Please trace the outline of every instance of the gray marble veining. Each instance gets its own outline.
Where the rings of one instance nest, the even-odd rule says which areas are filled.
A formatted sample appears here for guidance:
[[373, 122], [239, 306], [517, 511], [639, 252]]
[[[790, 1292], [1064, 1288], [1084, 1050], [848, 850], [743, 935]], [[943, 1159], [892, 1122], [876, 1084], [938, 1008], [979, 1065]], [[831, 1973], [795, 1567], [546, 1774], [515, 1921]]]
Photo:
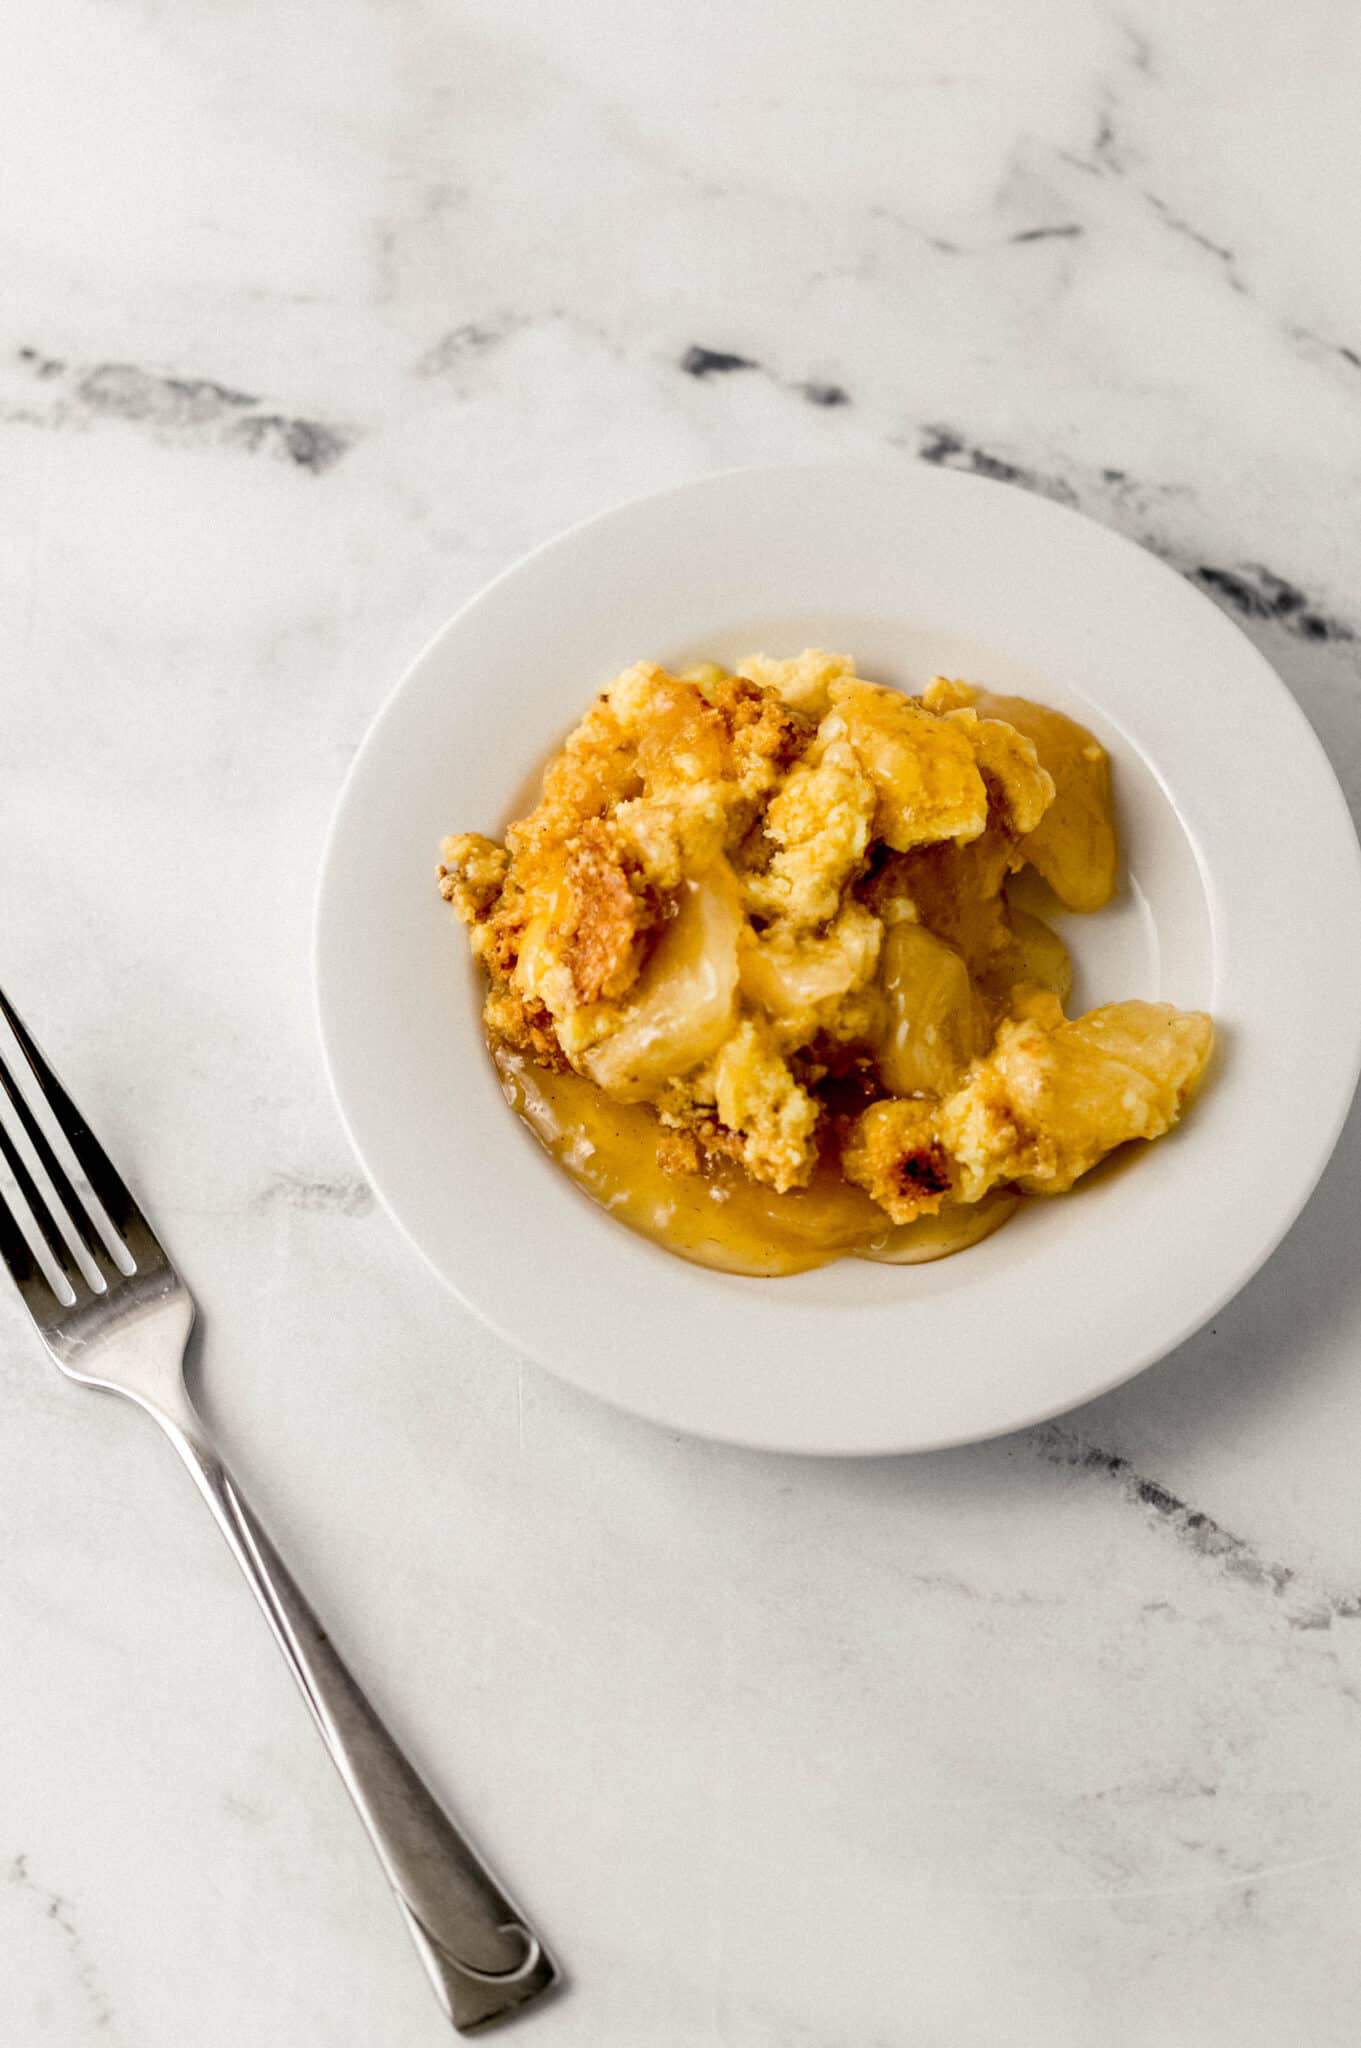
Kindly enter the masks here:
[[[1361, 18], [1324, 0], [1268, 6], [845, 0], [839, 8], [504, 6], [497, 0], [303, 0], [296, 6], [13, 0], [0, 217], [0, 688], [4, 695], [4, 979], [164, 1223], [205, 1310], [202, 1395], [263, 1508], [398, 1732], [535, 1904], [574, 1988], [525, 2027], [560, 2048], [992, 2047], [1341, 2048], [1357, 2035], [1361, 1812], [1361, 1121], [1354, 1115], [1317, 1199], [1265, 1272], [1181, 1353], [1082, 1414], [1015, 1440], [903, 1463], [805, 1465], [676, 1440], [589, 1404], [512, 1357], [438, 1291], [357, 1177], [319, 1070], [307, 960], [313, 883], [335, 789], [383, 692], [446, 613], [528, 546], [606, 503], [731, 463], [838, 455], [960, 466], [1060, 498], [1152, 547], [1240, 620], [1295, 691], [1361, 809], [1356, 514], [1361, 484], [1361, 269], [1349, 259], [1346, 204], [1361, 175]], [[212, 2048], [248, 2041], [435, 2043], [444, 2034], [376, 1873], [261, 1630], [174, 1466], [128, 1417], [55, 1384], [0, 1294], [0, 2041]]]

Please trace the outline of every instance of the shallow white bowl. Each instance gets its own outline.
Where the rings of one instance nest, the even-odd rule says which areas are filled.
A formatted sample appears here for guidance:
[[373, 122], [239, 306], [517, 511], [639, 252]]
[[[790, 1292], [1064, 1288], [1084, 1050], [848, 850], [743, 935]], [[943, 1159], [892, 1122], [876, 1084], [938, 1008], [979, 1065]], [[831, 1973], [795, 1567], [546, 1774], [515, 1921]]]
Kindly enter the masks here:
[[[512, 1345], [589, 1391], [673, 1427], [749, 1445], [863, 1455], [930, 1448], [1014, 1430], [1099, 1395], [1164, 1354], [1215, 1313], [1269, 1255], [1303, 1205], [1337, 1140], [1361, 1060], [1361, 860], [1341, 791], [1307, 722], [1259, 653], [1209, 601], [1139, 548], [1070, 512], [1008, 486], [925, 468], [818, 467], [729, 472], [607, 513], [531, 555], [459, 613], [419, 657], [374, 723], [341, 794], [322, 875], [315, 954], [319, 1010], [329, 1073], [354, 1146], [379, 1195], [444, 1281]], [[1067, 920], [1083, 1004], [1139, 995], [1212, 1010], [1222, 1037], [1212, 1076], [1181, 1129], [1139, 1158], [1052, 1203], [1034, 1203], [983, 1245], [937, 1265], [904, 1269], [847, 1261], [789, 1279], [744, 1280], [686, 1264], [618, 1225], [567, 1181], [504, 1104], [484, 1050], [466, 938], [434, 888], [438, 840], [449, 830], [498, 831], [527, 796], [542, 760], [601, 685], [632, 660], [795, 652], [810, 643], [848, 650], [868, 677], [917, 688], [939, 669], [1072, 710], [1112, 751], [1128, 874], [1118, 903], [1092, 918]]]

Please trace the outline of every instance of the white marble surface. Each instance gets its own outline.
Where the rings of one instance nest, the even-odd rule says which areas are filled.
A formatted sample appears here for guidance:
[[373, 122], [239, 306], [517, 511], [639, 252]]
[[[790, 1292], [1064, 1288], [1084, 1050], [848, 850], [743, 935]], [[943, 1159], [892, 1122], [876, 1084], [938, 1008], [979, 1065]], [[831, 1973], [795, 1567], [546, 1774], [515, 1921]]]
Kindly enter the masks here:
[[[154, 1206], [204, 1305], [204, 1398], [283, 1545], [432, 1780], [461, 1804], [568, 1964], [571, 1992], [522, 2024], [544, 2048], [1236, 2047], [1350, 2044], [1361, 2021], [1361, 1266], [1361, 1129], [1354, 1118], [1321, 1193], [1265, 1274], [1183, 1353], [1059, 1428], [917, 1462], [815, 1466], [679, 1442], [589, 1404], [507, 1353], [439, 1292], [357, 1181], [321, 1076], [309, 997], [309, 917], [321, 838], [342, 771], [394, 674], [453, 605], [530, 544], [610, 501], [727, 463], [876, 451], [1009, 473], [1151, 543], [1246, 619], [1361, 798], [1356, 507], [1361, 479], [1361, 279], [1350, 212], [1361, 177], [1361, 15], [1330, 0], [791, 4], [496, 0], [9, 0], [0, 156], [0, 641], [4, 978]], [[0, 1294], [0, 2042], [128, 2048], [437, 2043], [445, 2034], [360, 1832], [221, 1543], [156, 1434], [130, 1411], [62, 1385]]]

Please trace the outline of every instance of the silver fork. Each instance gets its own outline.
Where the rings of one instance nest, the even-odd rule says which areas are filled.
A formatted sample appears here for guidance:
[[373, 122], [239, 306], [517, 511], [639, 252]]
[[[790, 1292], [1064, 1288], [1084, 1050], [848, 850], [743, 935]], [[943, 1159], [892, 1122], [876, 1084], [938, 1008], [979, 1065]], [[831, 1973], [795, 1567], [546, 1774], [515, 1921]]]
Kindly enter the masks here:
[[46, 1107], [112, 1228], [107, 1241], [90, 1206], [81, 1199], [1, 1052], [0, 1083], [57, 1200], [46, 1198], [0, 1117], [0, 1152], [65, 1287], [54, 1288], [5, 1195], [0, 1192], [0, 1253], [52, 1358], [69, 1379], [127, 1396], [159, 1424], [185, 1463], [253, 1590], [378, 1855], [443, 2010], [459, 2031], [468, 2032], [529, 2003], [556, 1980], [555, 1965], [393, 1740], [345, 1665], [245, 1500], [190, 1400], [182, 1363], [194, 1316], [194, 1301], [133, 1197], [2, 992], [0, 1007]]

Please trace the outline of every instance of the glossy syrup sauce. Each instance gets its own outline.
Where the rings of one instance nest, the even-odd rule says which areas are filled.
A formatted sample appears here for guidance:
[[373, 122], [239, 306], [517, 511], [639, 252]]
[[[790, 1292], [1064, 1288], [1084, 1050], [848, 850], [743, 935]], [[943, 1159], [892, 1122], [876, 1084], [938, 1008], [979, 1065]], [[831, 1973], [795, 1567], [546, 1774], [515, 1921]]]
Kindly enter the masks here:
[[505, 1047], [490, 1048], [506, 1100], [578, 1186], [620, 1221], [683, 1258], [728, 1272], [756, 1276], [788, 1275], [847, 1256], [899, 1265], [936, 1261], [975, 1244], [1005, 1223], [1020, 1203], [1017, 1194], [999, 1189], [981, 1201], [895, 1227], [869, 1195], [844, 1180], [832, 1159], [823, 1160], [808, 1188], [781, 1194], [752, 1180], [731, 1161], [714, 1159], [702, 1174], [672, 1176], [662, 1170], [655, 1155], [660, 1126], [652, 1109], [619, 1102], [576, 1073], [551, 1073]]

